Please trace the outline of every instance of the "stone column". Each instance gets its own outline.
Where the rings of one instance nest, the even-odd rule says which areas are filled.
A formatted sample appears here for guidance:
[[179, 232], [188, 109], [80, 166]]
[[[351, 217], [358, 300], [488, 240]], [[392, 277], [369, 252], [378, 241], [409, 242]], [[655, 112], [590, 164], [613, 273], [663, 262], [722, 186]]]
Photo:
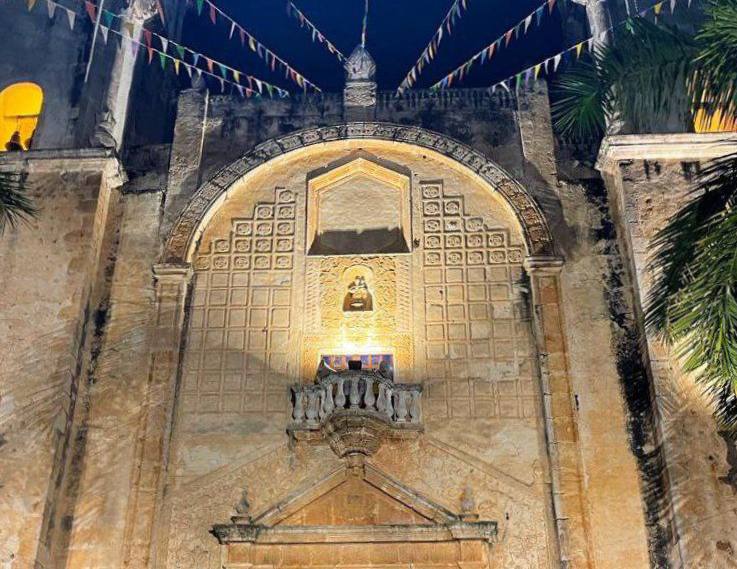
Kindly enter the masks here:
[[607, 31], [611, 26], [611, 18], [608, 5], [606, 0], [574, 0], [575, 3], [585, 6], [590, 32], [596, 44], [601, 45], [608, 45], [611, 37]]
[[551, 488], [553, 507], [562, 567], [568, 569], [591, 568], [589, 538], [583, 499], [582, 473], [577, 424], [574, 414], [574, 402], [568, 366], [568, 357], [562, 318], [560, 284], [559, 276], [564, 262], [557, 257], [527, 257], [525, 267], [530, 277], [534, 327], [539, 359], [544, 419], [551, 475]]
[[133, 480], [134, 490], [131, 498], [128, 515], [130, 530], [126, 540], [123, 566], [140, 568], [155, 565], [157, 533], [155, 523], [165, 481], [169, 455], [168, 448], [173, 421], [180, 356], [184, 328], [186, 300], [193, 272], [190, 264], [159, 264], [152, 267], [155, 283], [156, 315], [152, 328], [148, 394], [144, 407], [146, 415], [144, 432], [137, 442], [136, 456], [139, 462], [136, 470], [137, 480]]
[[[136, 56], [131, 50], [127, 42], [123, 41], [118, 45], [110, 74], [104, 103], [100, 118], [95, 128], [93, 139], [93, 143], [109, 148], [120, 149], [123, 142], [136, 60]], [[122, 21], [132, 23], [132, 40], [140, 43], [142, 35], [144, 23], [157, 13], [155, 1], [151, 0], [134, 0], [131, 5], [121, 13]]]

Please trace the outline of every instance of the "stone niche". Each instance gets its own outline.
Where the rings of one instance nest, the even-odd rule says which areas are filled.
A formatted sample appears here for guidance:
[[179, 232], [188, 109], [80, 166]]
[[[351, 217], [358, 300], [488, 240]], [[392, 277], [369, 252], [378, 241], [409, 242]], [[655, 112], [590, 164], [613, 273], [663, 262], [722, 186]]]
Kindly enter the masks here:
[[408, 253], [411, 240], [410, 215], [410, 176], [399, 168], [390, 167], [363, 157], [358, 157], [346, 163], [334, 166], [308, 178], [307, 228], [307, 251], [309, 255], [395, 254]]

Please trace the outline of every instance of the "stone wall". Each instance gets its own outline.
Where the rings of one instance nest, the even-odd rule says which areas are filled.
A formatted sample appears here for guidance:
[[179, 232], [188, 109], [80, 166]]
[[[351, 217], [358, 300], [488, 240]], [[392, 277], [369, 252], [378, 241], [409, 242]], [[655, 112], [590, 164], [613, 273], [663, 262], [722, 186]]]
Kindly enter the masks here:
[[0, 566], [11, 568], [52, 567], [53, 526], [69, 522], [61, 519], [64, 473], [74, 447], [71, 426], [78, 411], [76, 403], [85, 388], [80, 382], [90, 364], [90, 348], [104, 316], [100, 311], [106, 256], [111, 246], [115, 197], [113, 188], [116, 162], [104, 155], [70, 153], [64, 158], [48, 155], [21, 162], [3, 157], [0, 167], [26, 171], [30, 195], [39, 209], [38, 216], [31, 223], [5, 233], [0, 251], [0, 281], [4, 291], [1, 309], [0, 328], [6, 349], [0, 363], [0, 441], [0, 560]]
[[[641, 356], [648, 363], [660, 436], [653, 442], [659, 446], [642, 449], [646, 453], [662, 452], [665, 461], [661, 465], [668, 489], [657, 504], [672, 536], [670, 547], [665, 550], [672, 566], [699, 567], [730, 567], [737, 564], [735, 536], [737, 499], [735, 485], [734, 438], [718, 431], [708, 399], [689, 376], [681, 372], [677, 358], [655, 337], [647, 337], [647, 352]], [[647, 296], [650, 278], [646, 270], [650, 239], [686, 202], [695, 177], [706, 161], [729, 152], [735, 148], [735, 135], [678, 135], [664, 136], [642, 135], [614, 138], [605, 146], [600, 159], [620, 227], [622, 243], [630, 263], [626, 268], [634, 285], [635, 310], [641, 315], [643, 301]]]

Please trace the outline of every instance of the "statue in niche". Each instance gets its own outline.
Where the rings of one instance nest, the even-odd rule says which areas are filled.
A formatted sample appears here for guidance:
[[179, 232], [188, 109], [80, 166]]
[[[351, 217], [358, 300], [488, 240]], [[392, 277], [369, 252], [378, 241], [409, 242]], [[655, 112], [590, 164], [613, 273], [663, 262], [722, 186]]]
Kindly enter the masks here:
[[343, 308], [344, 312], [361, 312], [373, 310], [373, 300], [364, 276], [358, 275], [348, 286], [348, 291], [344, 299]]

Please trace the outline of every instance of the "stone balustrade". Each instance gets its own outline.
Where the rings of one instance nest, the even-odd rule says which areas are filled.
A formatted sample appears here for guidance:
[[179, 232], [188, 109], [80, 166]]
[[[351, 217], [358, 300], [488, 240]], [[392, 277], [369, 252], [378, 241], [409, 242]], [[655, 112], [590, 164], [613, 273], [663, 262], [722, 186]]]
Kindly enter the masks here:
[[348, 370], [337, 372], [331, 370], [311, 385], [296, 385], [292, 387], [292, 422], [287, 431], [295, 440], [316, 442], [327, 441], [340, 457], [357, 454], [372, 455], [386, 439], [404, 439], [416, 436], [423, 430], [421, 400], [422, 386], [418, 384], [395, 384], [389, 376], [377, 371]]
[[397, 384], [377, 373], [370, 371], [346, 371], [329, 375], [314, 385], [297, 385], [292, 387], [293, 399], [292, 419], [296, 425], [317, 428], [321, 422], [337, 411], [345, 410], [375, 413], [393, 424], [421, 424], [421, 398], [422, 386], [418, 384]]

